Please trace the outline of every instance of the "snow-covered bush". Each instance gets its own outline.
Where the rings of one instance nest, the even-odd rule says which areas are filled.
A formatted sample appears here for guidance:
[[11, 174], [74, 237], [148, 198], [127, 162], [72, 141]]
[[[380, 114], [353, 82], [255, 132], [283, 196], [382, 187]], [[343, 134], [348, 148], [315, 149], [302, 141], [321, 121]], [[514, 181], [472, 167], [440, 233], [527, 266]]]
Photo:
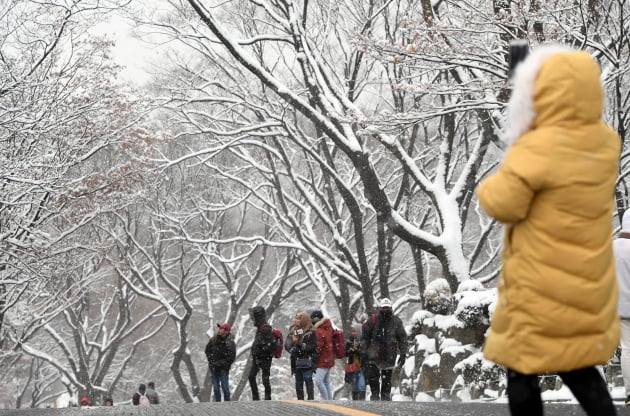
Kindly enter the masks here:
[[424, 292], [424, 304], [426, 310], [435, 314], [447, 314], [453, 311], [454, 300], [448, 283], [446, 279], [441, 278], [432, 281], [427, 286]]
[[[505, 382], [506, 372], [504, 368], [483, 358], [482, 352], [476, 352], [454, 366], [454, 371], [463, 378], [464, 384], [469, 390], [483, 394], [484, 390], [488, 389], [500, 392], [505, 389]], [[476, 394], [471, 394], [471, 398], [476, 399]]]

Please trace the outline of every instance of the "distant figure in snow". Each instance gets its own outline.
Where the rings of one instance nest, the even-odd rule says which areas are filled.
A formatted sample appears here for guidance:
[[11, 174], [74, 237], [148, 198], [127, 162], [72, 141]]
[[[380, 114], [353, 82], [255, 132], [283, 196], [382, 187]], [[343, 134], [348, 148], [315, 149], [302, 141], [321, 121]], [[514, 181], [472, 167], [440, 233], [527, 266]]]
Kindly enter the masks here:
[[537, 375], [544, 373], [558, 373], [589, 416], [616, 415], [606, 383], [595, 366], [607, 363], [619, 343], [619, 320], [617, 314], [617, 286], [612, 246], [612, 216], [621, 142], [619, 136], [602, 121], [604, 97], [598, 64], [588, 53], [552, 44], [534, 50], [515, 70], [513, 91], [508, 107], [507, 153], [497, 171], [482, 181], [477, 190], [478, 199], [488, 214], [505, 225], [502, 271], [498, 283], [498, 297], [483, 352], [486, 359], [507, 367], [507, 394], [512, 415], [544, 415]]
[[271, 400], [270, 370], [272, 359], [272, 353], [275, 346], [275, 339], [273, 335], [272, 328], [266, 321], [266, 312], [263, 306], [255, 306], [250, 311], [250, 316], [256, 328], [256, 332], [251, 349], [252, 359], [252, 364], [248, 378], [252, 394], [252, 400], [260, 400], [257, 379], [258, 372], [262, 370], [262, 379], [265, 392], [264, 400]]
[[227, 323], [221, 323], [217, 325], [217, 333], [209, 341], [206, 346], [205, 351], [211, 376], [214, 394], [215, 402], [221, 402], [221, 392], [223, 392], [223, 401], [231, 401], [229, 381], [229, 373], [236, 356], [236, 347], [231, 335], [231, 326]]
[[314, 368], [317, 362], [317, 340], [314, 331], [311, 318], [306, 312], [300, 312], [296, 314], [293, 324], [290, 326], [284, 347], [290, 354], [291, 371], [295, 378], [295, 383], [296, 395], [298, 400], [304, 400], [304, 386], [306, 386], [306, 393], [307, 400], [314, 400], [314, 385], [313, 378]]
[[619, 288], [619, 293], [618, 312], [621, 319], [621, 367], [626, 396], [625, 405], [630, 405], [630, 209], [624, 212], [621, 224], [621, 231], [617, 239], [614, 240], [613, 246], [616, 262], [616, 270]]
[[362, 363], [365, 376], [370, 387], [370, 400], [375, 401], [381, 400], [386, 401], [391, 401], [391, 384], [394, 367], [402, 368], [406, 360], [407, 348], [407, 335], [400, 318], [394, 315], [391, 301], [387, 298], [382, 298], [379, 302], [379, 313], [369, 317], [362, 330], [361, 341], [361, 348], [365, 353], [365, 359]]
[[133, 395], [132, 400], [132, 404], [135, 405], [149, 405], [151, 404], [149, 399], [147, 395], [146, 394], [146, 385], [144, 384], [140, 384], [138, 388], [138, 391]]
[[351, 385], [352, 397], [353, 400], [365, 400], [366, 396], [366, 382], [362, 362], [364, 354], [361, 345], [362, 324], [359, 323], [352, 326], [350, 338], [346, 341], [345, 350], [345, 354], [347, 358], [345, 381]]
[[316, 338], [317, 348], [317, 361], [315, 377], [315, 384], [320, 392], [320, 395], [323, 400], [332, 400], [333, 396], [333, 391], [330, 382], [330, 373], [331, 369], [335, 364], [335, 359], [332, 340], [333, 332], [332, 324], [329, 318], [324, 318], [320, 309], [312, 312], [310, 316], [312, 321]]
[[159, 396], [155, 389], [155, 382], [151, 381], [147, 383], [146, 396], [148, 397], [151, 404], [158, 404], [160, 403]]

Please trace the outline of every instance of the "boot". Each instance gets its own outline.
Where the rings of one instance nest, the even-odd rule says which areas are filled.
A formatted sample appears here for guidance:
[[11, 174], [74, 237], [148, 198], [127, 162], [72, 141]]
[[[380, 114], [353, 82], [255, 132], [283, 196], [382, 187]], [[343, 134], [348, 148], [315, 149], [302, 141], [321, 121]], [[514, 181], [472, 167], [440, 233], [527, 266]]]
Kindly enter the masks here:
[[314, 384], [308, 384], [306, 385], [307, 395], [307, 400], [314, 400]]
[[360, 391], [362, 392], [357, 392], [357, 400], [364, 401], [365, 401], [366, 397], [366, 392], [364, 391]]
[[358, 400], [358, 392], [354, 392], [353, 390], [352, 395], [352, 399], [353, 401]]
[[297, 400], [304, 400], [304, 392], [303, 388], [297, 388], [296, 386], [296, 390]]
[[258, 388], [254, 380], [253, 384], [250, 380], [250, 384], [252, 396], [252, 400], [256, 401], [259, 400], [260, 400]]

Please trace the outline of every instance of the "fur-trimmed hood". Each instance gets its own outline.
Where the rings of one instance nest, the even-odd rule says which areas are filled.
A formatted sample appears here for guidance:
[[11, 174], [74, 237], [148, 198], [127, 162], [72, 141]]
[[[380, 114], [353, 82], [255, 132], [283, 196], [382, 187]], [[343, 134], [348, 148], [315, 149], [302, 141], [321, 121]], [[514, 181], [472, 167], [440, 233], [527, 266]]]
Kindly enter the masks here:
[[508, 104], [506, 130], [502, 138], [509, 148], [520, 136], [535, 128], [541, 126], [593, 123], [600, 120], [603, 112], [604, 94], [601, 84], [599, 66], [588, 53], [574, 50], [558, 44], [550, 44], [536, 48], [516, 69], [513, 80], [513, 91]]
[[516, 69], [514, 94], [510, 104], [512, 142], [497, 170], [482, 180], [476, 191], [480, 204], [487, 214], [506, 225], [502, 256], [503, 264], [498, 283], [498, 298], [492, 314], [490, 329], [484, 345], [484, 357], [519, 373], [530, 374], [565, 372], [606, 363], [617, 347], [619, 340], [619, 322], [617, 312], [617, 289], [612, 244], [612, 215], [615, 207], [614, 194], [619, 171], [621, 140], [616, 132], [602, 121], [603, 95], [599, 66], [588, 53], [545, 48], [534, 52]]

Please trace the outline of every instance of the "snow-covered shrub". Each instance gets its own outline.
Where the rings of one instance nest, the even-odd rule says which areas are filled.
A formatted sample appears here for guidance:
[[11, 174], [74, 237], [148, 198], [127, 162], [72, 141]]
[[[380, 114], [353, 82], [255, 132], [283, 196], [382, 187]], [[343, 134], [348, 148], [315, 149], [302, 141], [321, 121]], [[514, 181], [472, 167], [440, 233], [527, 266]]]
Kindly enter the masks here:
[[460, 327], [454, 327], [451, 336], [466, 344], [473, 344], [480, 347], [484, 341], [486, 332], [489, 326], [490, 318], [489, 306], [496, 300], [496, 291], [483, 288], [479, 282], [475, 282], [476, 284], [461, 285], [454, 297], [457, 303], [454, 314], [457, 319], [464, 324]]
[[[494, 363], [484, 359], [482, 352], [477, 352], [455, 365], [454, 370], [458, 375], [461, 375], [466, 386], [472, 392], [478, 392], [479, 395], [486, 389], [494, 390], [499, 392], [505, 389], [505, 384], [506, 370], [502, 367]], [[473, 399], [478, 398], [471, 394]]]
[[462, 283], [454, 297], [457, 303], [455, 310], [455, 316], [460, 320], [464, 322], [467, 327], [479, 325], [487, 326], [489, 322], [489, 306], [496, 298], [496, 291], [484, 288], [478, 281], [470, 280]]
[[434, 280], [428, 284], [424, 292], [424, 301], [425, 309], [435, 314], [448, 314], [452, 312], [454, 304], [453, 297], [448, 283], [446, 279], [440, 278], [435, 280]]

